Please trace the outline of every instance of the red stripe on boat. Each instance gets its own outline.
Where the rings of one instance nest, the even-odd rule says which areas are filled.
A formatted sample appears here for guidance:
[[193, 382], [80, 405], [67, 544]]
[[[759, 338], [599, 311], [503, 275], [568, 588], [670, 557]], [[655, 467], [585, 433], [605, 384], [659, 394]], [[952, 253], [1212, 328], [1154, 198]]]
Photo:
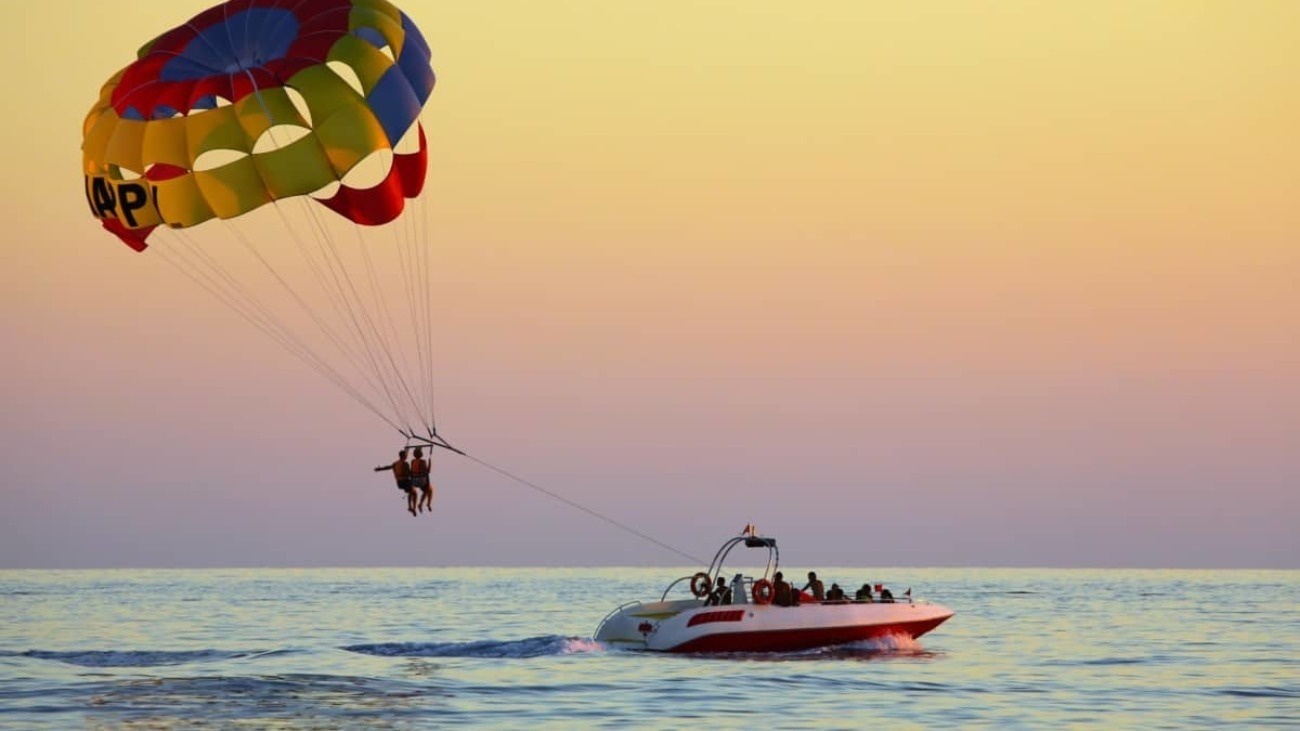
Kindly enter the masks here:
[[688, 622], [687, 627], [695, 626], [701, 624], [716, 622], [737, 622], [742, 620], [744, 614], [744, 610], [730, 610], [728, 611], [720, 611], [700, 613], [690, 618]]
[[[911, 622], [899, 622], [883, 625], [851, 626], [762, 631], [758, 632], [731, 632], [702, 636], [668, 649], [673, 652], [787, 652], [843, 644], [891, 635], [903, 635], [917, 638], [933, 629], [948, 619], [952, 615]], [[697, 615], [701, 618], [715, 614], [729, 614], [727, 611]], [[693, 617], [688, 626], [696, 623]]]

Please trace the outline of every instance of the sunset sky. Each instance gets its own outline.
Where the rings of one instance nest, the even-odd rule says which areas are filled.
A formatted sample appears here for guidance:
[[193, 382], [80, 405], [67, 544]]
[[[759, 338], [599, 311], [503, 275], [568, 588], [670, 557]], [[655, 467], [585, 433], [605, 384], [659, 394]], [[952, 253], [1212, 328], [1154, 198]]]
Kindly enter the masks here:
[[[438, 84], [427, 106], [438, 424], [448, 438], [477, 457], [702, 558], [749, 521], [781, 540], [783, 560], [802, 566], [1300, 567], [1300, 4], [1289, 0], [1038, 2], [450, 2], [403, 1], [433, 49]], [[103, 82], [148, 39], [210, 5], [209, 0], [137, 0], [121, 4], [57, 0], [22, 5], [0, 29], [8, 108], [0, 117], [5, 227], [0, 294], [0, 567], [674, 564], [682, 559], [455, 455], [435, 455], [435, 515], [409, 517], [390, 477], [370, 471], [401, 447], [400, 436], [148, 252], [136, 255], [103, 231], [87, 211], [81, 181], [81, 125]]]

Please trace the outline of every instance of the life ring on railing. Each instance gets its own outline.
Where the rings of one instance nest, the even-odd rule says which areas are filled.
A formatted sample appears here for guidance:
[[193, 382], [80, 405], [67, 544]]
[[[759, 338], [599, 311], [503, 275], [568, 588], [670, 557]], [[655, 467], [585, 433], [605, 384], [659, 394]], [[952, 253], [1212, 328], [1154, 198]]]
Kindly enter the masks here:
[[699, 572], [692, 576], [690, 584], [690, 590], [693, 595], [698, 598], [702, 598], [706, 596], [711, 592], [712, 586], [712, 581], [708, 573], [703, 572]]
[[764, 579], [760, 579], [753, 584], [752, 591], [753, 600], [755, 604], [764, 605], [769, 604], [773, 601], [774, 595], [774, 586], [771, 581]]

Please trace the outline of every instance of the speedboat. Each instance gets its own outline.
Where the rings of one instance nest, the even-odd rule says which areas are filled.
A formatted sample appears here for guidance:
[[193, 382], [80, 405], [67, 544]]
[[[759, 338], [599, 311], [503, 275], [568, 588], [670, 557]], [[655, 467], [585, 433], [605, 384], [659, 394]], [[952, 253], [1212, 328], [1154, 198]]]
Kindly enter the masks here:
[[[894, 636], [918, 638], [953, 616], [954, 612], [943, 606], [912, 600], [910, 588], [899, 601], [884, 592], [884, 602], [868, 594], [862, 599], [819, 601], [791, 589], [791, 601], [778, 604], [775, 580], [779, 565], [779, 552], [775, 538], [757, 535], [747, 527], [746, 533], [728, 540], [717, 552], [708, 570], [673, 580], [658, 601], [625, 603], [606, 616], [595, 630], [594, 639], [611, 647], [670, 652], [706, 653], [793, 652]], [[766, 569], [760, 578], [737, 573], [729, 585], [730, 597], [717, 597], [709, 591], [724, 576], [723, 565], [734, 547], [768, 550]], [[690, 598], [669, 599], [669, 594], [677, 587], [690, 588]]]

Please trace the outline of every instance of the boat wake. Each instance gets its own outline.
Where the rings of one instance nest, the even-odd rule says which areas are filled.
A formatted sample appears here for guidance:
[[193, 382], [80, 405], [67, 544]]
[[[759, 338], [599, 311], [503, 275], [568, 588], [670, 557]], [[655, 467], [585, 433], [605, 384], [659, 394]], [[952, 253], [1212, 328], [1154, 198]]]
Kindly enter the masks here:
[[906, 634], [891, 634], [847, 645], [846, 649], [862, 650], [886, 653], [908, 654], [925, 652], [924, 648], [918, 639]]
[[223, 651], [210, 649], [189, 651], [124, 650], [110, 651], [48, 651], [35, 649], [22, 652], [0, 651], [0, 657], [20, 657], [61, 662], [86, 667], [112, 668], [117, 667], [145, 667], [175, 665], [253, 657], [269, 654], [261, 651]]
[[943, 654], [924, 649], [920, 641], [907, 635], [887, 635], [853, 643], [794, 651], [778, 652], [691, 653], [696, 657], [761, 662], [788, 662], [830, 660], [848, 660], [883, 661], [901, 659], [925, 659], [939, 657]]
[[829, 659], [878, 661], [901, 659], [922, 659], [938, 657], [942, 654], [925, 649], [919, 640], [905, 634], [893, 634], [848, 644], [808, 651], [805, 656], [815, 659]]
[[417, 642], [364, 644], [342, 647], [346, 651], [379, 656], [404, 657], [442, 657], [525, 658], [595, 652], [605, 651], [603, 644], [588, 638], [550, 635], [510, 641], [483, 640], [469, 642], [431, 643]]

